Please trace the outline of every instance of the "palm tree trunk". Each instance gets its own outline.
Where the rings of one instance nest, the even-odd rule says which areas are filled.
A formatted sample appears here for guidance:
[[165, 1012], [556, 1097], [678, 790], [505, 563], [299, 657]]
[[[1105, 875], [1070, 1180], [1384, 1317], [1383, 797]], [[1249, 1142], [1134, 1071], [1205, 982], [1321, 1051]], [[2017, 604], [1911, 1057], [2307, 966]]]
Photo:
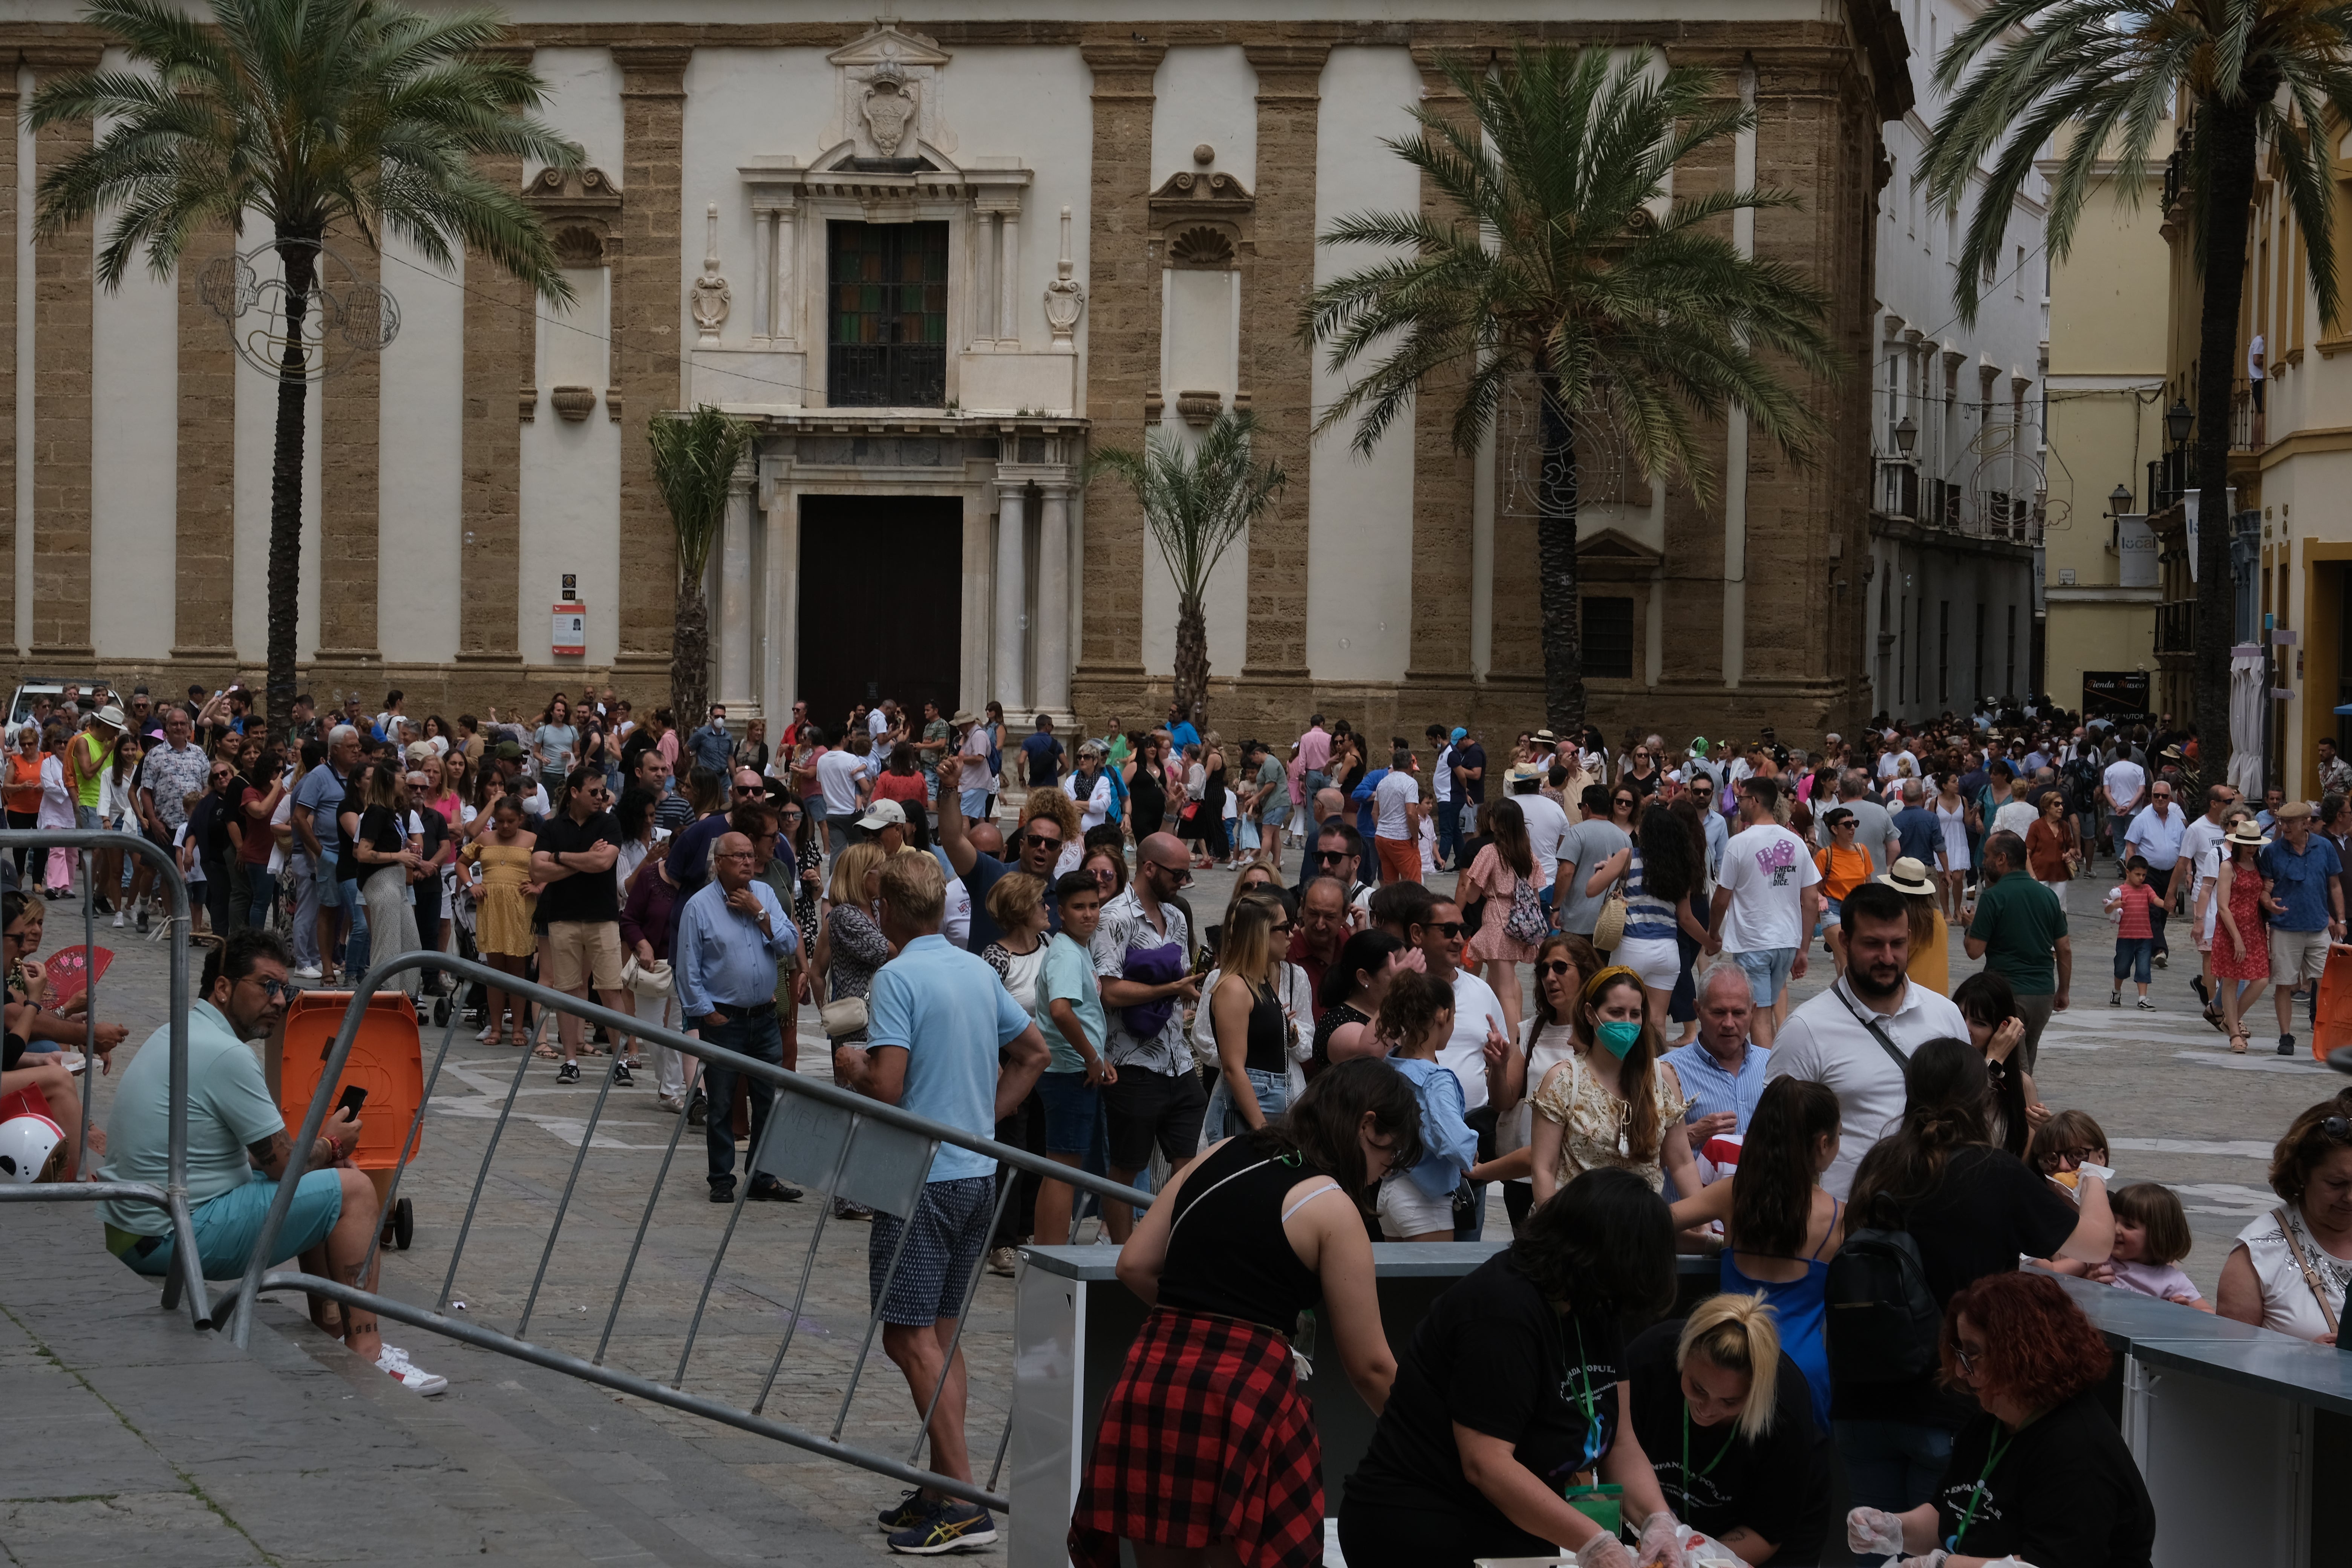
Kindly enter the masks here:
[[689, 732], [702, 724], [709, 712], [708, 689], [709, 647], [709, 619], [702, 582], [681, 572], [676, 591], [671, 678], [673, 710], [678, 728]]
[[1546, 722], [1556, 734], [1565, 736], [1580, 730], [1586, 721], [1586, 689], [1581, 677], [1580, 608], [1577, 544], [1580, 481], [1572, 434], [1556, 375], [1538, 370], [1540, 473], [1537, 484], [1538, 546]]
[[[2192, 709], [2200, 742], [2200, 773], [2210, 781], [2225, 780], [2231, 749], [2229, 727], [2231, 648], [2235, 641], [2235, 598], [2229, 550], [2235, 523], [2229, 508], [2227, 463], [2231, 429], [2231, 402], [2244, 277], [2246, 234], [2255, 167], [2255, 108], [2275, 90], [2275, 79], [2266, 89], [2249, 77], [2241, 100], [2201, 105], [2194, 134], [2206, 140], [2204, 162], [2210, 187], [2202, 205], [2208, 218], [2201, 230], [2203, 288], [2197, 374], [2196, 480], [2200, 494], [2195, 624], [2191, 679]], [[2265, 694], [2263, 717], [2266, 727], [2271, 717]]]
[[297, 689], [298, 634], [300, 588], [301, 520], [309, 363], [301, 340], [315, 281], [316, 236], [279, 234], [279, 252], [286, 289], [286, 342], [279, 375], [271, 484], [265, 712], [277, 732], [284, 732]]
[[1180, 595], [1177, 626], [1173, 695], [1176, 705], [1196, 730], [1206, 732], [1205, 710], [1209, 660], [1205, 635], [1205, 617], [1202, 598], [1197, 595]]

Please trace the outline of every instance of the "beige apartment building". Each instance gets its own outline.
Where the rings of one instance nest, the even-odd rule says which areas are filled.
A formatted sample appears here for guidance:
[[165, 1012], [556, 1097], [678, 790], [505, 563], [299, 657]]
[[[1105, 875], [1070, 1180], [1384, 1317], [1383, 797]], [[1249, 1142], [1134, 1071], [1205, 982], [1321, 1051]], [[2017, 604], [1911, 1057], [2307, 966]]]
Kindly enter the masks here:
[[2144, 675], [2151, 704], [2157, 700], [2160, 579], [2156, 536], [2147, 521], [2153, 492], [2162, 487], [2167, 377], [2170, 254], [2163, 232], [2163, 174], [2172, 139], [2168, 123], [2152, 154], [2144, 189], [2135, 193], [2119, 185], [2111, 163], [2080, 218], [2069, 256], [2048, 263], [2045, 575], [2045, 689], [2062, 708], [2095, 710], [2130, 683], [2101, 679], [2086, 692], [2084, 676]]

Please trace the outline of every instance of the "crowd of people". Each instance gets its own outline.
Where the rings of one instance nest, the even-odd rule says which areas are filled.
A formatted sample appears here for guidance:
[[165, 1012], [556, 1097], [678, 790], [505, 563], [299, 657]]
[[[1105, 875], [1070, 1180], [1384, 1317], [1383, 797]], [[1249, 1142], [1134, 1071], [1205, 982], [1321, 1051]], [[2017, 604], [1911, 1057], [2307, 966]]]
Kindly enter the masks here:
[[[87, 822], [146, 832], [198, 878], [215, 948], [201, 994], [220, 1039], [252, 1038], [294, 984], [357, 981], [375, 953], [444, 948], [792, 1071], [811, 1014], [840, 1085], [1158, 1195], [1142, 1214], [943, 1144], [913, 1215], [868, 1214], [873, 1302], [941, 1475], [969, 1482], [958, 1323], [981, 1270], [1013, 1273], [1020, 1242], [1067, 1243], [1092, 1216], [1150, 1315], [1101, 1421], [1069, 1539], [1076, 1561], [1311, 1563], [1322, 1552], [1321, 1461], [1292, 1356], [1305, 1311], [1379, 1425], [1338, 1512], [1342, 1547], [1359, 1568], [1569, 1551], [1585, 1566], [1814, 1561], [1829, 1538], [1832, 1454], [1853, 1495], [1849, 1547], [1920, 1563], [2145, 1564], [2154, 1512], [2095, 1392], [2106, 1352], [2054, 1275], [2073, 1275], [2331, 1343], [2352, 1267], [2352, 1095], [2315, 1105], [2281, 1139], [2271, 1175], [2282, 1206], [2242, 1233], [2209, 1304], [2178, 1268], [2189, 1241], [2179, 1197], [2148, 1182], [2108, 1191], [2105, 1136], [2084, 1109], [2045, 1106], [2035, 1076], [2042, 1030], [2074, 1002], [2067, 886], [2108, 857], [2117, 871], [2113, 1005], [2170, 959], [2167, 930], [2190, 931], [2200, 1001], [2234, 1051], [2262, 989], [2273, 989], [2282, 1052], [2343, 923], [2347, 767], [2315, 799], [2247, 804], [2199, 773], [2194, 732], [2082, 724], [2043, 704], [1784, 748], [1769, 728], [1744, 744], [1528, 731], [1489, 753], [1465, 725], [1377, 742], [1317, 715], [1291, 743], [1228, 742], [1184, 721], [1066, 738], [1044, 714], [1016, 737], [1001, 713], [862, 706], [835, 730], [797, 706], [774, 736], [713, 708], [691, 731], [593, 689], [521, 721], [296, 706], [289, 731], [274, 735], [235, 689], [172, 704], [71, 694], [18, 740], [47, 825], [53, 769]], [[240, 1271], [285, 1131], [236, 1070], [194, 1078], [214, 1173], [197, 1200], [205, 1270]], [[772, 1082], [655, 1047], [656, 1100], [705, 1127], [710, 1201], [794, 1201], [803, 1194], [737, 1156], [772, 1114]], [[77, 870], [27, 862], [8, 901], [10, 1090], [79, 1104], [44, 1043], [84, 1038], [17, 975], [45, 903]], [[1392, 1352], [1371, 1292], [1373, 1247], [1475, 1238], [1512, 1236]], [[336, 1166], [356, 1131], [336, 1121], [283, 1243], [357, 1281], [375, 1199]], [[560, 1016], [552, 1041], [520, 994], [471, 994], [483, 1042], [537, 1050], [570, 1085], [603, 1045], [614, 1082], [633, 1087], [637, 1047]], [[919, 1488], [879, 1516], [893, 1551], [935, 1554], [995, 1540], [987, 1510]], [[118, 1094], [107, 1170], [155, 1180], [161, 1052], [141, 1052]], [[1718, 1252], [1719, 1293], [1628, 1340], [1622, 1324], [1669, 1306], [1676, 1248]], [[112, 1205], [108, 1244], [142, 1273], [170, 1266], [153, 1213]], [[119, 925], [156, 912], [139, 869], [97, 862], [86, 890]], [[334, 1330], [406, 1387], [446, 1386], [346, 1312]], [[1221, 909], [1186, 897], [1208, 866], [1239, 871]], [[1907, 1255], [1926, 1316], [1885, 1298]], [[1982, 970], [1951, 984], [1951, 931]]]

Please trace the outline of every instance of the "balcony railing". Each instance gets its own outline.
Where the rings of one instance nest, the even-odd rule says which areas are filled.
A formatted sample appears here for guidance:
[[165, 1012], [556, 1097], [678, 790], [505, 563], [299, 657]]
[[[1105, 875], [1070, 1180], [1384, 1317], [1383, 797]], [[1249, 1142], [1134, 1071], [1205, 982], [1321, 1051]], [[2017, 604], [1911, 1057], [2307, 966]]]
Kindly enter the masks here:
[[2155, 649], [2159, 655], [2168, 653], [2189, 654], [2195, 648], [2196, 606], [2194, 600], [2180, 600], [2158, 605], [2155, 638]]
[[937, 408], [945, 406], [944, 345], [914, 343], [833, 344], [829, 350], [827, 400], [832, 406]]

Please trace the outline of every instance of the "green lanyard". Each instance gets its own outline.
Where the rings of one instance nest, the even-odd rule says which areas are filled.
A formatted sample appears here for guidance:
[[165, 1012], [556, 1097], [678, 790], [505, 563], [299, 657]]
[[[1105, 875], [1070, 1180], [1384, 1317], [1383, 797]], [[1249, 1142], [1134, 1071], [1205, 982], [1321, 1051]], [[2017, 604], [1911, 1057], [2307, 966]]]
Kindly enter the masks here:
[[1971, 1525], [1985, 1494], [1985, 1484], [2014, 1439], [2015, 1434], [2001, 1427], [1997, 1421], [1996, 1426], [2000, 1434], [1989, 1446], [1988, 1458], [1956, 1531], [1946, 1542], [1946, 1551], [1957, 1553], [1967, 1531]]
[[[1580, 1320], [1573, 1320], [1575, 1324], [1577, 1352], [1575, 1362], [1576, 1394], [1573, 1397], [1586, 1419], [1585, 1448], [1583, 1468], [1596, 1469], [1601, 1456], [1597, 1412], [1598, 1397], [1592, 1387], [1587, 1365]], [[1559, 1334], [1563, 1361], [1567, 1361], [1567, 1336], [1564, 1331]]]
[[[1682, 1407], [1682, 1456], [1681, 1488], [1683, 1501], [1681, 1514], [1685, 1524], [1690, 1521], [1690, 1484], [1695, 1478], [1690, 1460], [1691, 1421], [1688, 1405], [1686, 1401]], [[1698, 1479], [1707, 1476], [1719, 1465], [1736, 1439], [1736, 1434], [1727, 1436], [1717, 1453], [1706, 1468], [1695, 1473]]]

